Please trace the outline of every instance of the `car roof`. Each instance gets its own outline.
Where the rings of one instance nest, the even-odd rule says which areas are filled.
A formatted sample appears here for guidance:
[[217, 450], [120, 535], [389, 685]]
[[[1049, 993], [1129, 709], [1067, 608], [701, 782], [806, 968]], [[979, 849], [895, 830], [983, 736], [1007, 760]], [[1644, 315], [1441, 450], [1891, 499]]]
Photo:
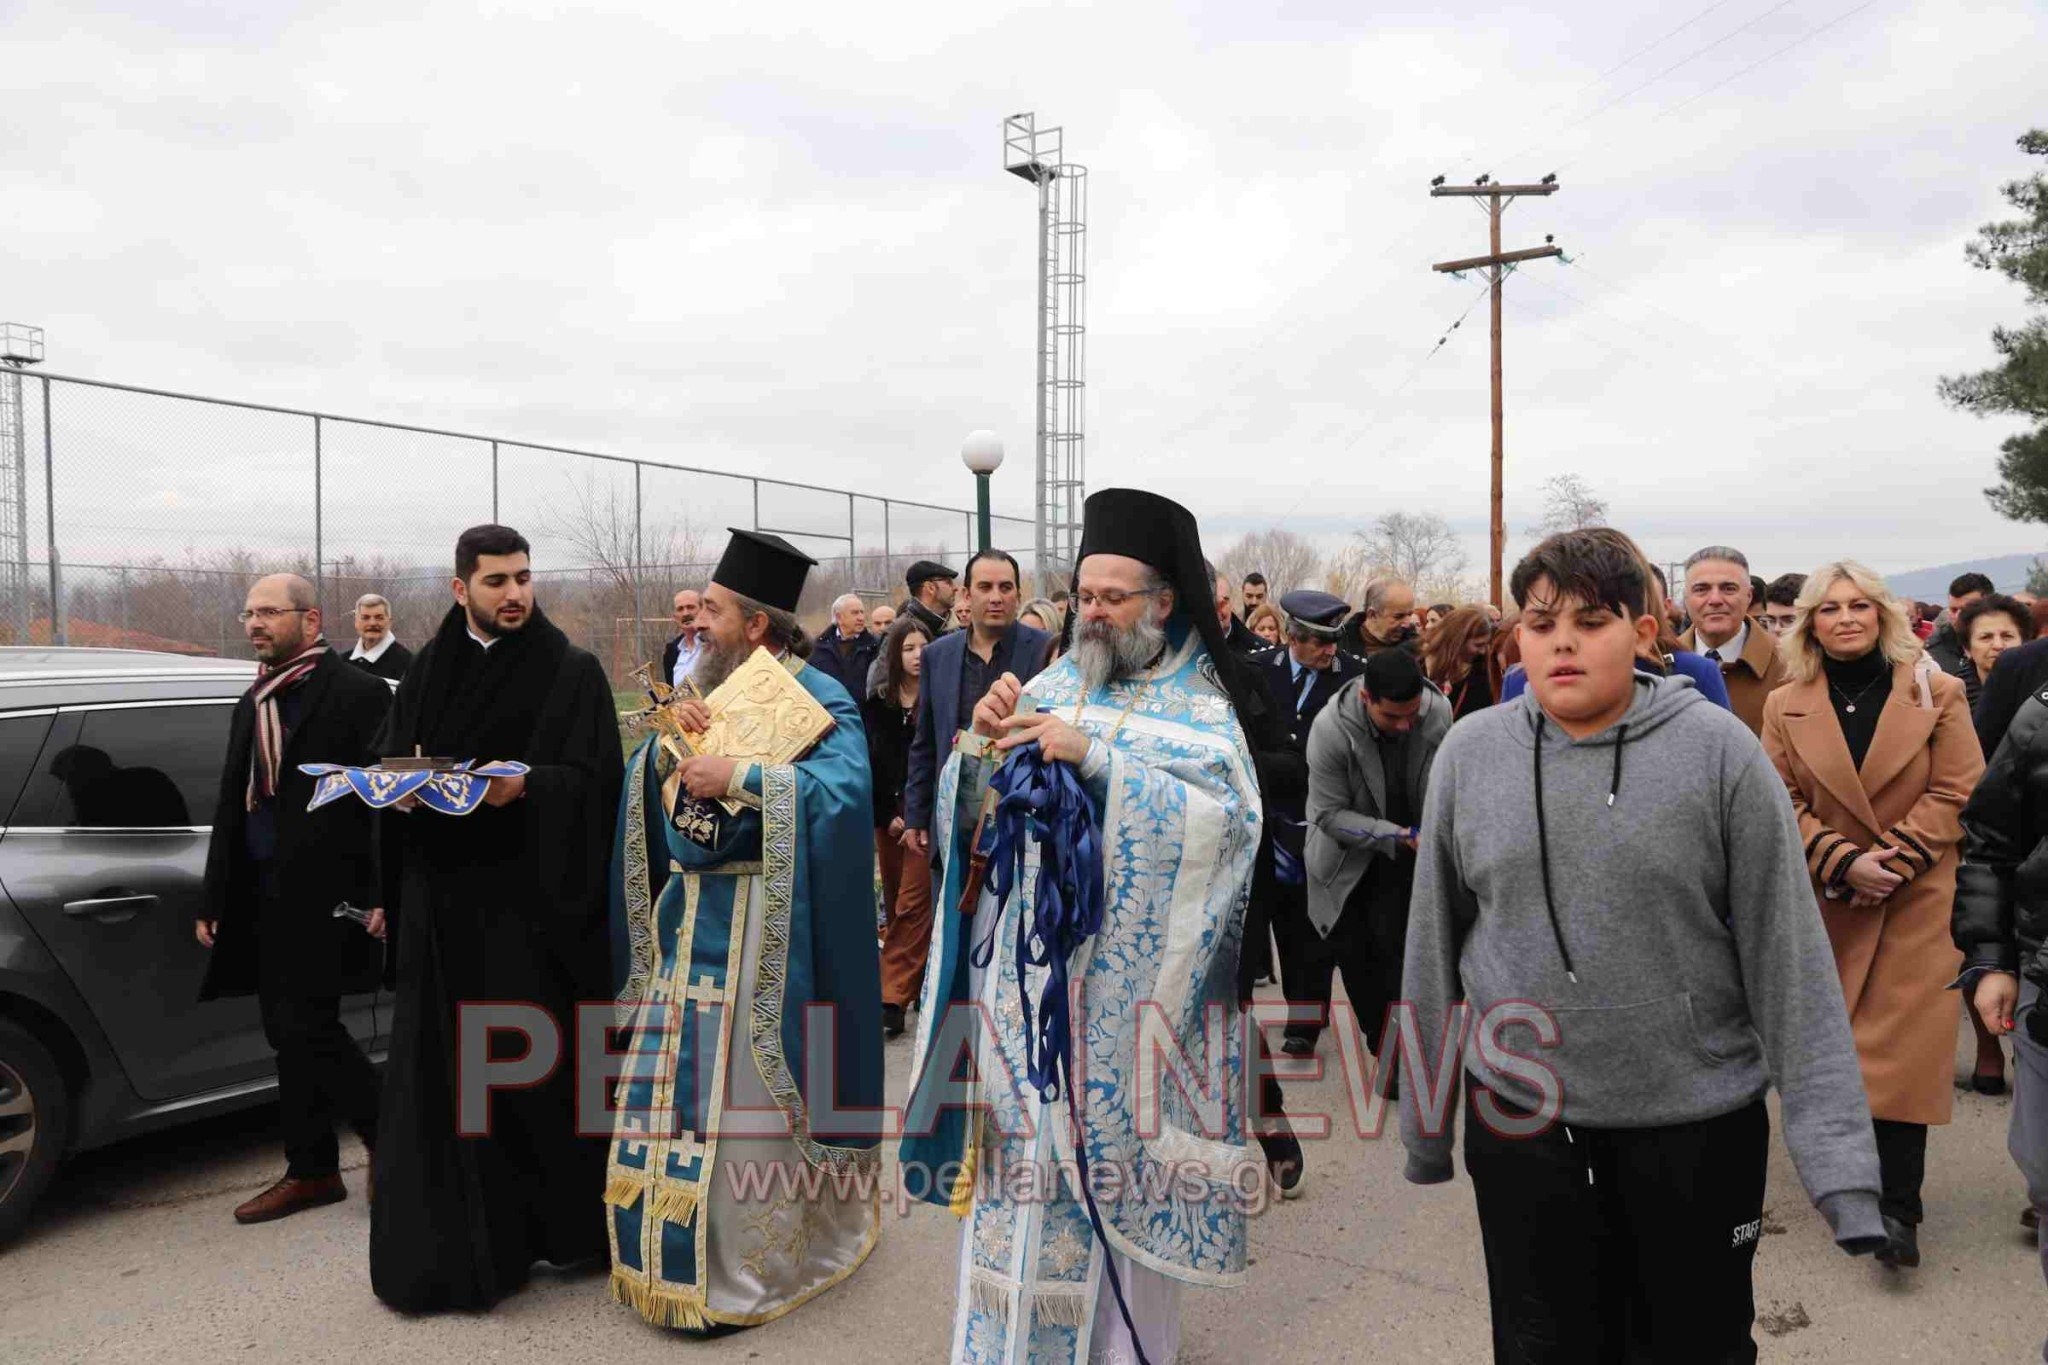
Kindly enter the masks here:
[[0, 687], [30, 683], [99, 682], [170, 678], [179, 680], [226, 679], [248, 680], [258, 669], [254, 661], [113, 648], [22, 646], [0, 646]]

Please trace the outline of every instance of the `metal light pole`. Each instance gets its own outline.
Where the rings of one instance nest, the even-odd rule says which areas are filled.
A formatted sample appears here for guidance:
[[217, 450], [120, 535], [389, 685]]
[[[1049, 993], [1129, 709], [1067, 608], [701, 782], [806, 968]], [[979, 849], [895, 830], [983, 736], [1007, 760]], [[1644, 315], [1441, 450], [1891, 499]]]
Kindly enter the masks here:
[[1002, 463], [1005, 454], [1001, 440], [991, 431], [977, 430], [970, 433], [962, 442], [961, 455], [963, 462], [976, 477], [977, 491], [977, 526], [978, 550], [991, 548], [990, 477]]

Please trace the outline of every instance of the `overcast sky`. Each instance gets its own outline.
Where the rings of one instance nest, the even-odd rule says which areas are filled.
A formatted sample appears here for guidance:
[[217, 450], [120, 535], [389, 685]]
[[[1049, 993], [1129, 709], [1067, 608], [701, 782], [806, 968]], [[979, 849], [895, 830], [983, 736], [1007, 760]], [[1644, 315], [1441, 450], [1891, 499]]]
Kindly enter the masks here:
[[[1034, 109], [1090, 173], [1087, 464], [1091, 487], [1138, 483], [1187, 501], [1217, 549], [1239, 532], [1282, 521], [1331, 543], [1390, 508], [1443, 512], [1484, 560], [1487, 436], [1485, 304], [1431, 351], [1483, 287], [1431, 273], [1430, 263], [1483, 252], [1484, 220], [1469, 203], [1428, 199], [1429, 176], [1559, 177], [1563, 192], [1510, 210], [1506, 246], [1557, 237], [1575, 263], [1528, 266], [1507, 283], [1508, 521], [1519, 533], [1547, 476], [1584, 475], [1658, 559], [1729, 540], [1767, 574], [1853, 553], [1888, 571], [2045, 546], [2042, 529], [2002, 521], [1981, 498], [2007, 425], [1945, 410], [1936, 376], [1988, 364], [1990, 327], [2022, 319], [2020, 291], [1965, 264], [1961, 247], [2027, 165], [2013, 138], [2048, 115], [2041, 93], [2048, 13], [2036, 0], [1657, 0], [1642, 6], [1362, 6], [1352, 3], [832, 4], [382, 5], [0, 2], [7, 251], [0, 259], [0, 316], [45, 326], [53, 371], [544, 440], [952, 503], [972, 500], [959, 438], [986, 425], [1009, 443], [997, 507], [1029, 512], [1035, 255], [1032, 190], [1001, 171], [1001, 116]], [[272, 476], [180, 438], [120, 490], [137, 523], [235, 517], [192, 471], [246, 485]], [[343, 482], [457, 497], [475, 470], [365, 457]]]

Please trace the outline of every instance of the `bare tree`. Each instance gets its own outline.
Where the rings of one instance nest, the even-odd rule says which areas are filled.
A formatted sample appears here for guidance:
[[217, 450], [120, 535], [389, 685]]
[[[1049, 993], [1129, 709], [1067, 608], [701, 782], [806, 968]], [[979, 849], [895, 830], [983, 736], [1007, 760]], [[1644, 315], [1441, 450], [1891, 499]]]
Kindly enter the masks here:
[[1575, 472], [1552, 476], [1543, 485], [1544, 509], [1541, 521], [1530, 530], [1532, 535], [1545, 536], [1559, 532], [1607, 525], [1609, 520], [1608, 502], [1596, 495], [1588, 482]]
[[700, 532], [686, 519], [670, 522], [642, 521], [630, 493], [614, 482], [587, 476], [543, 517], [539, 530], [567, 549], [566, 564], [547, 570], [554, 601], [546, 609], [557, 624], [604, 660], [616, 677], [646, 658], [650, 635], [662, 634], [678, 572], [687, 580], [703, 559]]
[[1328, 573], [1331, 590], [1351, 601], [1359, 600], [1367, 583], [1377, 579], [1395, 579], [1412, 585], [1420, 600], [1462, 600], [1470, 589], [1463, 577], [1468, 561], [1455, 532], [1441, 514], [1394, 511], [1382, 514], [1369, 529], [1354, 533], [1354, 543], [1332, 558]]
[[1297, 533], [1278, 527], [1270, 527], [1264, 530], [1246, 534], [1214, 561], [1219, 571], [1237, 586], [1249, 572], [1261, 572], [1268, 581], [1270, 598], [1274, 601], [1288, 591], [1313, 584], [1320, 575], [1322, 556], [1310, 541]]

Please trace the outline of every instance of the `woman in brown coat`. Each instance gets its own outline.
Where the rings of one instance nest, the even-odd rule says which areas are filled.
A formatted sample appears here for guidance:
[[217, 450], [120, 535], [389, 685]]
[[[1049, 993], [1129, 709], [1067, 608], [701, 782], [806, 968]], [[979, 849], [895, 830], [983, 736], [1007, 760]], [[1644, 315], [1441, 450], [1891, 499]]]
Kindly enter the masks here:
[[1877, 1256], [1888, 1266], [1915, 1266], [1928, 1126], [1950, 1121], [1959, 996], [1948, 988], [1961, 966], [1949, 932], [1960, 837], [1959, 816], [1984, 767], [1961, 682], [1926, 660], [1903, 607], [1875, 573], [1851, 561], [1822, 566], [1806, 582], [1779, 647], [1793, 679], [1766, 699], [1762, 743], [1789, 790], [1842, 985], [1875, 1125], [1882, 1180], [1881, 1208], [1890, 1245]]

